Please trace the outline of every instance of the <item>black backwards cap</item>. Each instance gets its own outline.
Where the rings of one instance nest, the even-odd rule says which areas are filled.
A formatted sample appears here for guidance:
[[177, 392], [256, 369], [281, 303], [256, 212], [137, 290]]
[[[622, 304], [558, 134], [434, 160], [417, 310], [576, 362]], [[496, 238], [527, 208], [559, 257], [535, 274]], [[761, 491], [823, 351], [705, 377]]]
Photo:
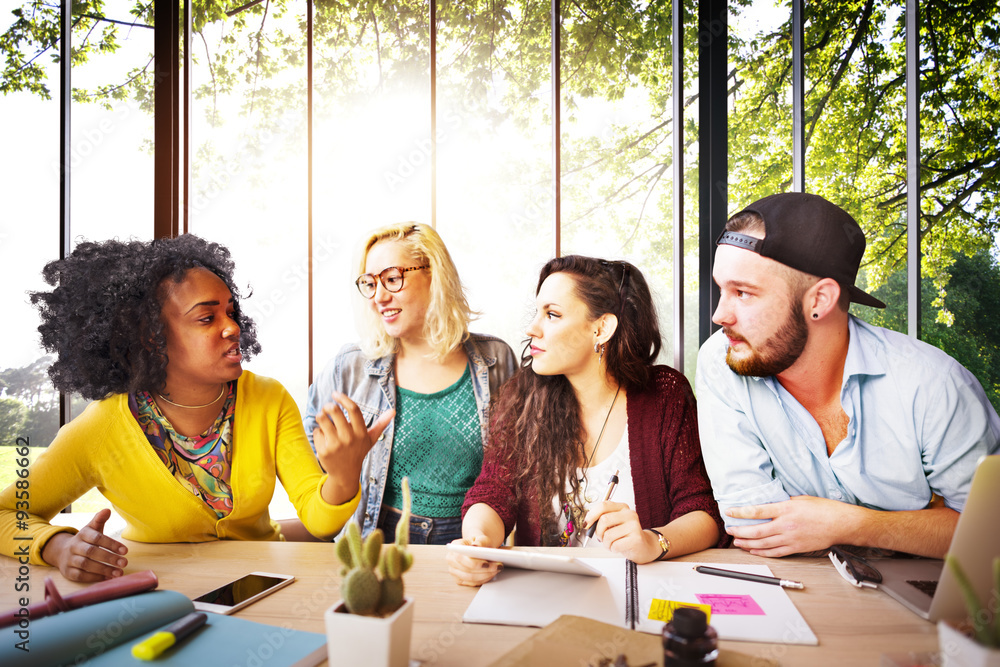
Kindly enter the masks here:
[[751, 251], [803, 272], [823, 278], [831, 278], [847, 288], [851, 301], [878, 308], [886, 308], [884, 303], [861, 290], [854, 285], [866, 245], [864, 232], [854, 218], [840, 207], [817, 195], [801, 193], [780, 193], [763, 198], [749, 205], [742, 212], [756, 213], [764, 220], [766, 238], [760, 239], [747, 235], [726, 231], [718, 238], [717, 245], [726, 244]]

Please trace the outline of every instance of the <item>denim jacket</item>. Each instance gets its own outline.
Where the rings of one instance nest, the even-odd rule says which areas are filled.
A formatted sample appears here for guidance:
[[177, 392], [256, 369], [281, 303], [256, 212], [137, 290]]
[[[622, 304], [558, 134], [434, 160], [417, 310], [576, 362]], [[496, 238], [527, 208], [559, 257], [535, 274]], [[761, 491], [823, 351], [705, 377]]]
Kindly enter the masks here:
[[[313, 431], [316, 427], [315, 417], [336, 391], [346, 394], [357, 404], [368, 427], [385, 411], [395, 408], [396, 388], [394, 373], [394, 354], [373, 360], [366, 358], [357, 344], [347, 344], [316, 378], [310, 387], [304, 420], [305, 429], [311, 445]], [[473, 386], [482, 434], [482, 442], [486, 442], [491, 399], [497, 396], [501, 385], [513, 374], [517, 366], [515, 357], [510, 347], [498, 337], [472, 333], [462, 345], [472, 365]], [[362, 535], [366, 536], [376, 528], [387, 478], [395, 426], [394, 420], [386, 428], [364, 460], [361, 473], [361, 501], [352, 519], [362, 528]]]

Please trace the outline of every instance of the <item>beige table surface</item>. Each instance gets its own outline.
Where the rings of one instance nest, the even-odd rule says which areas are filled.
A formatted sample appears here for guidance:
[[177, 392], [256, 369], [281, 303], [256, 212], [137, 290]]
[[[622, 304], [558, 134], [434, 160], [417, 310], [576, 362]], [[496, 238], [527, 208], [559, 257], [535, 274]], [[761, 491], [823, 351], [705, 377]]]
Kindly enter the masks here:
[[[680, 559], [727, 564], [766, 563], [777, 577], [805, 582], [806, 591], [789, 591], [794, 603], [819, 640], [819, 647], [723, 641], [720, 646], [751, 658], [748, 664], [767, 664], [764, 659], [786, 665], [879, 665], [881, 655], [938, 650], [936, 627], [908, 611], [877, 590], [857, 589], [842, 580], [826, 558], [763, 559], [733, 549], [710, 550]], [[126, 542], [130, 549], [128, 572], [151, 569], [158, 575], [161, 589], [175, 590], [193, 598], [251, 570], [293, 574], [297, 581], [239, 612], [236, 616], [259, 622], [324, 633], [323, 612], [339, 598], [339, 568], [331, 543], [217, 542], [198, 544], [145, 544]], [[447, 572], [444, 546], [414, 546], [415, 566], [406, 576], [407, 593], [416, 599], [411, 657], [427, 666], [484, 667], [538, 629], [462, 623], [462, 616], [477, 590], [456, 585]], [[31, 567], [29, 575], [33, 602], [41, 599], [45, 576], [53, 576], [61, 592], [70, 592], [84, 585], [66, 582], [53, 567]], [[13, 588], [19, 565], [11, 558], [0, 558], [3, 585], [0, 589], [0, 609], [15, 607], [19, 594]], [[587, 549], [559, 549], [559, 553], [590, 557], [609, 553], [599, 546]]]

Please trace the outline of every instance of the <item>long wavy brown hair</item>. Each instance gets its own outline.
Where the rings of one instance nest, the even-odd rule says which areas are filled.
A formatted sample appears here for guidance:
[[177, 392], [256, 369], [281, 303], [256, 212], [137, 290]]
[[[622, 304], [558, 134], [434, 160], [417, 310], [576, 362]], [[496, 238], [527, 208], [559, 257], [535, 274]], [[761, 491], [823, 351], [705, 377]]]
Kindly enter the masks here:
[[[518, 497], [533, 495], [539, 504], [543, 544], [555, 544], [558, 536], [558, 521], [552, 508], [552, 499], [558, 496], [560, 507], [571, 497], [575, 512], [583, 511], [577, 471], [583, 460], [586, 435], [579, 403], [572, 387], [564, 375], [542, 376], [533, 372], [527, 345], [523, 351], [519, 371], [504, 385], [494, 412], [491, 442], [505, 448], [506, 463], [514, 473]], [[591, 319], [595, 320], [605, 314], [615, 314], [618, 319], [618, 328], [606, 344], [605, 355], [608, 373], [627, 393], [641, 391], [646, 385], [661, 346], [661, 339], [656, 312], [648, 286], [640, 271], [632, 264], [622, 261], [613, 262], [582, 256], [567, 256], [550, 260], [541, 271], [536, 289], [536, 296], [547, 276], [564, 272], [575, 280], [575, 292], [588, 308]]]

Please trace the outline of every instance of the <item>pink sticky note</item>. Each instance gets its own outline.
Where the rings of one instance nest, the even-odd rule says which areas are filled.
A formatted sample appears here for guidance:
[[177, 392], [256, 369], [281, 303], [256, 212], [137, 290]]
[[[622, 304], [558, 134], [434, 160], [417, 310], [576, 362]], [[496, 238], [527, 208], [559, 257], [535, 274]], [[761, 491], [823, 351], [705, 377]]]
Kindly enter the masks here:
[[752, 597], [747, 595], [703, 594], [696, 594], [697, 599], [703, 604], [710, 605], [713, 615], [765, 615], [764, 611]]

